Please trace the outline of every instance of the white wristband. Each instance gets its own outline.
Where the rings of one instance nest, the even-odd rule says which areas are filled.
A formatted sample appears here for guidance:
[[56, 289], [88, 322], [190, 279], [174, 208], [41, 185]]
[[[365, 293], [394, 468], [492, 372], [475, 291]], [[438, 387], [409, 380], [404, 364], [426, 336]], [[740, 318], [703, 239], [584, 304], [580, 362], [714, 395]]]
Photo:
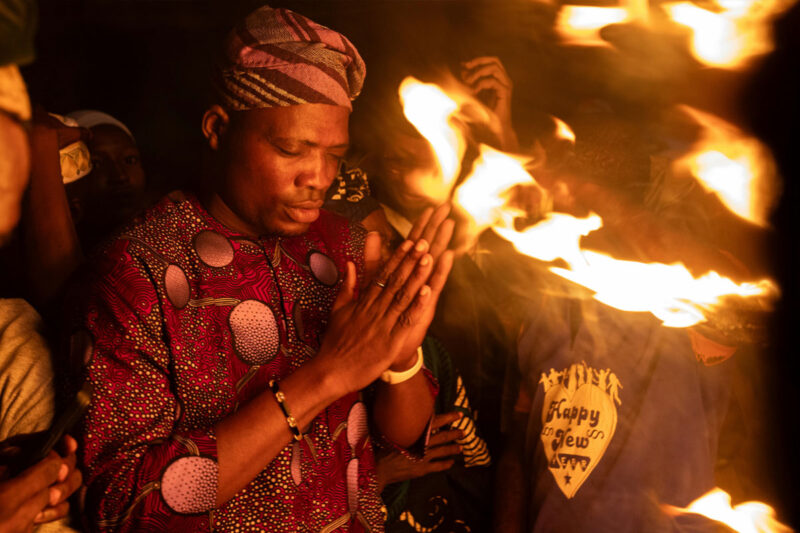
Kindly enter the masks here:
[[422, 347], [420, 346], [417, 350], [417, 359], [413, 366], [407, 370], [401, 372], [397, 372], [389, 370], [383, 372], [380, 377], [381, 380], [391, 385], [401, 383], [410, 379], [415, 375], [416, 375], [423, 365], [423, 358]]

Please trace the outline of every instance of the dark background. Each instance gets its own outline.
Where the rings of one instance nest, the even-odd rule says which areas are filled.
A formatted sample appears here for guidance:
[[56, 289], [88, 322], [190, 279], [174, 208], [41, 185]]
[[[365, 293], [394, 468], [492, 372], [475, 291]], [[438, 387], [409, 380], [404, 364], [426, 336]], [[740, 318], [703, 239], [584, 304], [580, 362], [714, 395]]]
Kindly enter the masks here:
[[[210, 98], [207, 83], [214, 47], [235, 21], [262, 2], [247, 1], [52, 0], [40, 2], [37, 61], [23, 70], [33, 101], [58, 114], [86, 108], [104, 110], [125, 122], [137, 137], [149, 183], [156, 194], [195, 182], [201, 170], [200, 117]], [[398, 73], [437, 64], [453, 66], [476, 55], [497, 55], [502, 59], [515, 85], [514, 102], [515, 122], [523, 141], [533, 139], [543, 127], [542, 112], [568, 118], [580, 101], [595, 95], [612, 102], [619, 115], [645, 118], [665, 97], [660, 86], [613, 75], [614, 61], [606, 52], [555, 49], [550, 32], [554, 8], [533, 2], [395, 1], [334, 1], [272, 2], [273, 7], [286, 6], [347, 35], [364, 56], [368, 69], [364, 97], [398, 81]], [[772, 344], [764, 358], [771, 430], [761, 449], [776, 489], [779, 516], [797, 527], [800, 522], [800, 496], [797, 479], [800, 461], [800, 415], [798, 411], [798, 342], [795, 323], [798, 267], [795, 228], [797, 205], [796, 179], [800, 175], [796, 150], [798, 118], [800, 18], [796, 7], [779, 24], [778, 48], [749, 83], [740, 107], [745, 120], [774, 150], [785, 181], [785, 192], [774, 219], [773, 265], [784, 295], [773, 323]], [[623, 84], [628, 87], [624, 94], [617, 90]]]

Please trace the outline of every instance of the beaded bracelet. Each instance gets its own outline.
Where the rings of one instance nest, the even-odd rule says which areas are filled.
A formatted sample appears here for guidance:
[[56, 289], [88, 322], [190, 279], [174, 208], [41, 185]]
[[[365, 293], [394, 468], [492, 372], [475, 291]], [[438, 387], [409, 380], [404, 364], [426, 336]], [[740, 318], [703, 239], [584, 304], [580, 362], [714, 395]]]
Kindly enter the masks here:
[[276, 380], [270, 380], [269, 385], [270, 390], [272, 391], [277, 402], [282, 412], [285, 417], [290, 430], [292, 432], [294, 439], [298, 441], [302, 439], [302, 434], [297, 425], [295, 418], [291, 415], [285, 401], [285, 395], [280, 391], [278, 383]]

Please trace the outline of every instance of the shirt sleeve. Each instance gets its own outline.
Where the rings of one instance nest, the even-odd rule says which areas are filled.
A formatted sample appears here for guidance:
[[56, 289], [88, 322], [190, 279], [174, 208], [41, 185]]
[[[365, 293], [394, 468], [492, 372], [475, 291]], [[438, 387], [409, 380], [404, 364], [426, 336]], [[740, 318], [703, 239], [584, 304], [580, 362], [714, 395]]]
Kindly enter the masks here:
[[40, 334], [41, 326], [41, 318], [25, 301], [17, 299], [2, 299], [0, 303], [0, 406], [0, 441], [16, 435], [36, 432], [46, 429], [51, 423], [54, 403], [53, 374], [49, 348]]
[[165, 339], [164, 322], [152, 274], [145, 263], [131, 254], [127, 241], [118, 241], [101, 259], [91, 282], [83, 285], [80, 319], [81, 327], [75, 329], [70, 342], [73, 361], [76, 353], [85, 360], [84, 376], [93, 386], [92, 400], [80, 433], [82, 469], [87, 487], [86, 514], [93, 531], [210, 531], [210, 513], [216, 502], [218, 468], [215, 436], [212, 428], [200, 428], [190, 431], [176, 431], [181, 406], [174, 393], [170, 355]]

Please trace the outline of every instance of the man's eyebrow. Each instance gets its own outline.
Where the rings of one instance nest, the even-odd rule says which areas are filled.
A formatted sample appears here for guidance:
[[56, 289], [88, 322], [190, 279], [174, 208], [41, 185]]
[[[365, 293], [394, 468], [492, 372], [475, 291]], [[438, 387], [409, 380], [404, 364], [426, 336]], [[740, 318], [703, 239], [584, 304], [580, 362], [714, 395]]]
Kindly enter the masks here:
[[[342, 143], [336, 145], [326, 146], [327, 149], [345, 149], [349, 148], [350, 144], [348, 143]], [[315, 142], [306, 140], [302, 140], [301, 143], [311, 147], [317, 147], [321, 146], [320, 144]]]
[[[285, 137], [271, 137], [270, 140], [280, 142], [298, 142], [307, 146], [312, 147], [317, 147], [321, 146], [320, 144], [309, 140], [293, 138]], [[349, 142], [345, 143], [341, 143], [336, 145], [328, 146], [327, 149], [347, 149], [350, 147], [350, 143]]]

